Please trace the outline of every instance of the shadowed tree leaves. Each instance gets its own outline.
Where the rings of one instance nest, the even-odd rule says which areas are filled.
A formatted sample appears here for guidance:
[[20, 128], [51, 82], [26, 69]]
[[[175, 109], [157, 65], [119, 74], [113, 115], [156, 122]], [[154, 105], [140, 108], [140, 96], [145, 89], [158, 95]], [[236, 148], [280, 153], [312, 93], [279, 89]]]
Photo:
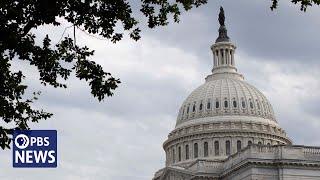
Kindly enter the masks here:
[[[320, 0], [291, 0], [291, 2], [295, 4], [299, 4], [300, 6], [300, 10], [302, 11], [306, 11], [309, 6], [316, 5], [320, 5]], [[272, 1], [271, 10], [273, 10], [277, 8], [278, 6], [278, 4], [279, 0], [270, 0]]]
[[[39, 81], [44, 85], [52, 86], [56, 88], [67, 88], [66, 84], [60, 81], [67, 80], [73, 72], [78, 79], [86, 81], [91, 89], [91, 94], [100, 101], [113, 94], [114, 90], [118, 87], [120, 80], [114, 77], [91, 59], [94, 52], [87, 47], [79, 47], [72, 38], [66, 37], [59, 41], [58, 44], [53, 45], [48, 34], [39, 45], [35, 43], [36, 36], [31, 30], [43, 25], [50, 25], [59, 26], [62, 24], [56, 19], [63, 19], [77, 28], [90, 34], [99, 36], [109, 40], [114, 43], [123, 39], [125, 33], [134, 40], [139, 40], [141, 31], [138, 26], [138, 21], [133, 15], [131, 7], [128, 1], [124, 0], [6, 0], [1, 0], [0, 3], [0, 145], [1, 149], [10, 148], [13, 129], [29, 129], [28, 122], [37, 122], [41, 120], [50, 118], [52, 114], [32, 107], [32, 103], [36, 100], [40, 93], [36, 92], [29, 98], [26, 97], [25, 92], [28, 86], [22, 82], [25, 77], [21, 71], [14, 72], [10, 67], [13, 61], [25, 61], [39, 70]], [[179, 22], [179, 17], [181, 14], [182, 10], [187, 11], [195, 7], [198, 7], [208, 2], [205, 0], [178, 0], [174, 1], [164, 0], [140, 0], [141, 6], [140, 10], [147, 19], [148, 28], [154, 28], [158, 26], [164, 26], [168, 24], [168, 19], [172, 17], [175, 22]], [[301, 3], [301, 10], [305, 10], [305, 8], [314, 4], [320, 5], [318, 0], [292, 0], [292, 3]], [[277, 8], [278, 0], [271, 0], [272, 4], [271, 9]]]
[[[140, 31], [138, 26], [138, 21], [133, 16], [130, 4], [124, 0], [115, 0], [111, 1], [99, 0], [52, 0], [48, 1], [40, 0], [1, 0], [0, 5], [0, 107], [0, 145], [1, 149], [10, 148], [13, 129], [29, 129], [28, 122], [38, 122], [39, 120], [51, 118], [52, 114], [48, 113], [43, 110], [33, 109], [32, 104], [40, 93], [34, 93], [32, 97], [27, 100], [25, 92], [28, 87], [23, 80], [25, 77], [21, 71], [15, 72], [10, 68], [13, 61], [26, 61], [32, 66], [36, 67], [39, 73], [39, 81], [44, 85], [52, 86], [56, 88], [67, 88], [66, 84], [60, 81], [69, 79], [72, 72], [74, 72], [76, 77], [87, 82], [91, 89], [91, 94], [100, 101], [109, 96], [113, 96], [113, 92], [118, 86], [120, 80], [112, 76], [110, 72], [105, 72], [102, 66], [90, 60], [94, 52], [87, 47], [79, 47], [72, 38], [66, 37], [57, 44], [53, 45], [48, 35], [43, 39], [41, 44], [35, 44], [36, 35], [31, 30], [43, 25], [50, 25], [59, 26], [58, 17], [74, 25], [73, 26], [93, 35], [97, 35], [110, 40], [115, 43], [121, 40], [126, 32], [134, 40], [140, 40]], [[175, 22], [178, 22], [178, 17], [181, 13], [177, 4], [181, 4], [186, 10], [192, 9], [193, 5], [198, 6], [206, 2], [205, 0], [179, 1], [175, 3], [170, 3], [165, 0], [144, 0], [142, 4], [141, 10], [145, 16], [149, 18], [148, 22], [150, 29], [159, 26], [163, 26], [168, 24], [168, 16], [173, 15]], [[123, 27], [118, 29], [119, 24]]]

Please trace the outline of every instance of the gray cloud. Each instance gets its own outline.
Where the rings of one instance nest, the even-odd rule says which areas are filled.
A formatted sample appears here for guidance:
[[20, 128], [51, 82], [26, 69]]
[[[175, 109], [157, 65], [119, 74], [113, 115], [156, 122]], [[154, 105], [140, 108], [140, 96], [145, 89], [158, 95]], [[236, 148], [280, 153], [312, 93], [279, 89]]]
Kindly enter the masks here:
[[[253, 2], [249, 0], [236, 1], [226, 0], [224, 1], [210, 1], [207, 5], [194, 10], [190, 13], [184, 14], [181, 18], [181, 23], [172, 25], [170, 27], [160, 28], [155, 31], [160, 34], [157, 38], [161, 39], [165, 39], [167, 43], [173, 44], [187, 50], [198, 52], [200, 56], [206, 59], [212, 57], [207, 52], [210, 46], [217, 37], [217, 31], [218, 27], [217, 16], [218, 9], [221, 4], [224, 8], [226, 13], [226, 23], [229, 35], [232, 41], [238, 45], [239, 50], [247, 52], [254, 57], [264, 57], [270, 61], [277, 61], [279, 58], [288, 61], [302, 61], [309, 64], [315, 62], [318, 58], [320, 49], [316, 42], [320, 42], [320, 37], [316, 35], [320, 25], [319, 21], [320, 13], [317, 7], [312, 7], [305, 13], [300, 11], [298, 6], [293, 5], [289, 2], [280, 2], [279, 8], [273, 11], [270, 10], [271, 1], [257, 1]], [[154, 33], [154, 30], [148, 30], [147, 33]]]
[[[280, 8], [273, 12], [269, 11], [270, 1], [226, 1], [211, 1], [208, 5], [189, 12], [181, 17], [181, 23], [153, 30], [144, 29], [142, 41], [136, 42], [126, 39], [115, 45], [109, 42], [101, 41], [78, 32], [77, 36], [78, 42], [96, 50], [94, 59], [115, 76], [121, 78], [122, 82], [113, 97], [99, 103], [90, 95], [90, 90], [85, 83], [72, 78], [68, 81], [69, 90], [42, 87], [36, 80], [38, 72], [24, 64], [15, 64], [14, 68], [24, 70], [31, 77], [26, 80], [31, 86], [32, 90], [42, 90], [43, 94], [35, 105], [54, 113], [54, 118], [31, 126], [36, 129], [57, 129], [59, 134], [59, 167], [55, 169], [12, 169], [11, 164], [11, 151], [6, 151], [0, 154], [1, 169], [0, 179], [64, 179], [110, 179], [114, 180], [131, 179], [150, 179], [155, 171], [164, 166], [165, 157], [162, 148], [162, 144], [169, 132], [174, 128], [176, 116], [181, 103], [191, 91], [204, 82], [204, 77], [210, 72], [212, 57], [209, 48], [217, 36], [217, 22], [218, 6], [222, 4], [225, 8], [228, 28], [230, 37], [238, 46], [236, 61], [239, 71], [245, 75], [247, 81], [265, 93], [272, 103], [279, 122], [296, 144], [319, 145], [320, 141], [315, 138], [319, 136], [319, 114], [317, 110], [320, 94], [318, 90], [320, 86], [318, 81], [320, 63], [316, 61], [319, 50], [317, 44], [320, 38], [314, 36], [320, 24], [315, 19], [320, 16], [314, 7], [306, 13], [300, 13], [297, 7], [280, 2]], [[42, 27], [36, 32], [42, 37], [50, 28], [50, 35], [57, 38], [61, 36], [63, 28]]]

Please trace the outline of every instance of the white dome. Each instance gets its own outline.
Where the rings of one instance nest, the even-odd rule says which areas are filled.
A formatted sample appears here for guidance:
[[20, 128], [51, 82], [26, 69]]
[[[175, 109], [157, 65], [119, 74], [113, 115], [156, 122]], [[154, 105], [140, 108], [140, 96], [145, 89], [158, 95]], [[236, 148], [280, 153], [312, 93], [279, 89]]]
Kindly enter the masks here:
[[274, 121], [276, 122], [272, 107], [267, 99], [258, 89], [244, 81], [240, 78], [235, 78], [226, 74], [224, 76], [216, 77], [208, 77], [206, 83], [202, 85], [193, 91], [187, 98], [183, 103], [180, 109], [178, 117], [176, 126], [180, 126], [191, 120], [195, 123], [197, 121], [193, 119], [208, 117], [223, 116], [250, 116], [262, 118]]
[[205, 78], [206, 82], [191, 93], [182, 104], [177, 119], [176, 127], [169, 133], [168, 138], [164, 143], [163, 147], [166, 153], [166, 166], [176, 165], [174, 166], [188, 167], [198, 159], [207, 159], [224, 160], [248, 146], [252, 144], [264, 145], [293, 144], [287, 136], [285, 132], [276, 121], [272, 107], [268, 100], [258, 89], [244, 81], [243, 76], [237, 72], [235, 64], [234, 54], [236, 47], [227, 36], [227, 32], [225, 27], [220, 27], [218, 40], [211, 47], [213, 55], [213, 66], [212, 73]]

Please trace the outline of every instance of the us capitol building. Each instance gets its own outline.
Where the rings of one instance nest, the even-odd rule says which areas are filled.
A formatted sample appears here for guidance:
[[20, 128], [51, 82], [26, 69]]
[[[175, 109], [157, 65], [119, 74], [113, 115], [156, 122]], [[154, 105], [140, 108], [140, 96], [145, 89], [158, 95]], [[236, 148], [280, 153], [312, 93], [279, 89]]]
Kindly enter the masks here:
[[219, 17], [219, 36], [211, 47], [213, 55], [213, 66], [212, 73], [205, 78], [205, 83], [193, 91], [183, 103], [179, 111], [175, 129], [169, 133], [168, 138], [163, 144], [166, 155], [166, 166], [155, 173], [153, 180], [301, 180], [320, 179], [320, 147], [293, 145], [291, 140], [277, 122], [271, 105], [267, 98], [256, 88], [245, 81], [243, 75], [237, 72], [234, 56], [236, 46], [231, 42], [226, 30], [224, 12], [221, 6]]

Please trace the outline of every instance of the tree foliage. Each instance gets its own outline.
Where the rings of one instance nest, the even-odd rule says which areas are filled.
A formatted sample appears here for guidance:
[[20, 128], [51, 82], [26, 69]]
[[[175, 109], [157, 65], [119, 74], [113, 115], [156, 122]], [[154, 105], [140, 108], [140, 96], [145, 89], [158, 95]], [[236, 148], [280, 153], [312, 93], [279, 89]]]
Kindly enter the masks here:
[[[320, 0], [291, 0], [291, 2], [295, 4], [299, 4], [300, 6], [300, 10], [302, 11], [306, 11], [308, 7], [312, 6], [313, 5], [320, 5]], [[270, 0], [272, 1], [271, 10], [273, 10], [277, 8], [278, 6], [278, 4], [279, 0]]]
[[[0, 3], [0, 145], [1, 149], [10, 148], [13, 129], [29, 129], [28, 122], [37, 122], [44, 119], [50, 118], [52, 114], [32, 107], [32, 103], [36, 100], [40, 92], [36, 92], [29, 98], [25, 97], [25, 92], [28, 87], [23, 80], [25, 77], [21, 71], [16, 71], [12, 70], [11, 65], [13, 61], [26, 61], [32, 66], [36, 67], [39, 73], [39, 81], [44, 85], [52, 86], [56, 88], [67, 88], [67, 85], [60, 80], [67, 80], [73, 72], [78, 79], [86, 81], [91, 89], [91, 94], [101, 102], [105, 97], [112, 96], [120, 81], [119, 79], [112, 76], [109, 72], [105, 72], [100, 65], [91, 60], [94, 51], [85, 46], [81, 47], [75, 43], [75, 38], [65, 37], [57, 44], [52, 44], [51, 39], [48, 35], [43, 39], [41, 45], [35, 42], [36, 35], [31, 31], [39, 26], [48, 25], [60, 26], [61, 24], [57, 19], [63, 19], [72, 24], [74, 28], [78, 28], [88, 33], [103, 37], [115, 43], [121, 40], [126, 32], [132, 40], [139, 40], [140, 36], [139, 21], [134, 17], [130, 4], [125, 0], [7, 0], [1, 0]], [[173, 18], [174, 22], [179, 22], [179, 17], [182, 11], [187, 11], [195, 7], [198, 7], [208, 2], [205, 0], [178, 0], [174, 1], [164, 0], [140, 0], [131, 3], [140, 3], [140, 11], [147, 19], [148, 28], [154, 28], [158, 26], [167, 26], [169, 17]], [[319, 4], [319, 0], [292, 0], [292, 3], [301, 3], [301, 10], [305, 10], [305, 8], [314, 4]], [[272, 9], [276, 8], [278, 4], [278, 0], [272, 0]], [[121, 31], [116, 30], [119, 23], [122, 27]]]
[[[86, 81], [90, 87], [92, 95], [101, 101], [108, 96], [112, 96], [114, 91], [118, 86], [120, 80], [112, 76], [109, 72], [105, 72], [100, 65], [91, 60], [91, 56], [95, 53], [87, 47], [80, 47], [75, 43], [75, 39], [66, 37], [57, 44], [52, 44], [50, 37], [48, 35], [43, 39], [41, 44], [35, 44], [36, 35], [31, 30], [43, 25], [50, 25], [59, 26], [62, 24], [56, 19], [63, 19], [69, 23], [73, 24], [74, 28], [79, 28], [89, 33], [101, 36], [115, 43], [119, 41], [123, 38], [123, 34], [126, 33], [134, 40], [140, 39], [140, 30], [138, 26], [138, 20], [134, 18], [130, 4], [124, 0], [51, 0], [47, 1], [43, 0], [0, 0], [0, 100], [0, 145], [1, 149], [10, 148], [11, 136], [14, 129], [29, 129], [28, 122], [37, 122], [40, 120], [49, 118], [53, 115], [44, 111], [32, 108], [32, 104], [40, 93], [36, 93], [28, 99], [25, 98], [25, 92], [28, 87], [23, 80], [25, 77], [21, 71], [13, 72], [11, 65], [13, 61], [26, 61], [32, 66], [37, 67], [39, 74], [39, 81], [44, 85], [62, 88], [68, 87], [60, 80], [67, 80], [73, 71], [78, 79]], [[153, 28], [159, 26], [163, 26], [168, 24], [168, 17], [172, 15], [175, 22], [178, 22], [180, 13], [179, 5], [186, 10], [205, 4], [207, 0], [185, 0], [174, 3], [170, 3], [165, 0], [142, 0], [140, 10], [148, 19], [148, 27]], [[115, 30], [119, 22], [122, 26], [122, 31], [118, 32]]]

